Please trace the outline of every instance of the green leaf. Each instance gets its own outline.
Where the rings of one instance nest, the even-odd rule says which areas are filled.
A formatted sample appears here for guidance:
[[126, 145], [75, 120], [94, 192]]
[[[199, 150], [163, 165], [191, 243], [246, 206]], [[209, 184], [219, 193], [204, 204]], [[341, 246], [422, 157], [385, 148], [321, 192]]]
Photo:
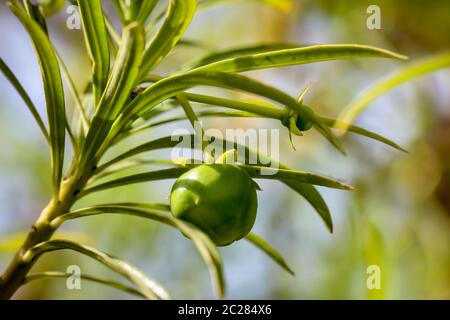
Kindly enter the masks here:
[[[109, 286], [118, 290], [123, 291], [132, 295], [142, 298], [146, 298], [141, 292], [133, 288], [112, 280], [99, 278], [99, 277], [89, 275], [82, 273], [80, 276], [81, 279]], [[69, 278], [74, 275], [68, 273], [60, 272], [56, 271], [49, 271], [45, 272], [34, 273], [30, 274], [25, 277], [24, 284], [26, 284], [32, 281], [41, 279], [46, 278], [61, 278], [65, 279]]]
[[[352, 190], [352, 187], [344, 183], [334, 179], [313, 173], [296, 170], [274, 168], [251, 165], [239, 165], [242, 169], [246, 170], [249, 175], [254, 178], [287, 181], [293, 181], [310, 184], [345, 190]], [[120, 178], [97, 185], [87, 189], [79, 193], [78, 197], [82, 197], [91, 193], [127, 185], [153, 181], [176, 178], [196, 165], [186, 165], [184, 166], [141, 173]]]
[[[220, 106], [245, 111], [240, 113], [238, 112], [233, 113], [221, 112], [201, 112], [197, 114], [200, 116], [245, 117], [257, 117], [272, 118], [281, 120], [284, 115], [284, 111], [278, 108], [274, 105], [260, 104], [237, 100], [227, 99], [204, 95], [187, 93], [185, 95], [189, 101]], [[348, 131], [376, 140], [406, 153], [407, 151], [394, 142], [387, 138], [358, 126], [350, 125]], [[333, 127], [337, 122], [337, 120], [329, 118], [321, 117], [317, 117], [319, 121], [329, 127]], [[178, 120], [175, 118], [164, 120], [160, 123], [166, 123]], [[337, 123], [343, 127], [344, 123]], [[160, 124], [158, 123], [151, 125], [154, 126]]]
[[62, 215], [54, 219], [50, 224], [55, 227], [60, 225], [65, 221], [72, 219], [94, 215], [107, 213], [116, 214], [123, 214], [141, 217], [161, 222], [176, 228], [180, 231], [187, 237], [192, 240], [202, 258], [205, 262], [209, 270], [218, 296], [223, 297], [225, 293], [225, 284], [221, 257], [215, 245], [208, 236], [191, 224], [178, 219], [174, 217], [168, 212], [169, 208], [167, 206], [161, 205], [134, 203], [119, 203], [115, 204], [100, 205], [73, 211]]
[[211, 277], [213, 281], [215, 290], [218, 297], [223, 298], [225, 295], [225, 283], [223, 271], [222, 262], [220, 255], [215, 245], [209, 237], [204, 233], [190, 224], [178, 219], [173, 219], [174, 223], [182, 233], [193, 241], [197, 248], [203, 259], [207, 265], [210, 271]]
[[[145, 165], [150, 165], [154, 164], [157, 165], [170, 166], [174, 166], [174, 163], [175, 162], [165, 159], [156, 159], [152, 158], [150, 159], [134, 159], [122, 161], [114, 165], [109, 166], [105, 169], [91, 177], [88, 184], [90, 184], [95, 181], [102, 179], [113, 174], [116, 174], [120, 172], [125, 170], [134, 168], [138, 166]], [[175, 164], [177, 166], [179, 164]]]
[[114, 132], [113, 131], [109, 139], [114, 139], [130, 122], [135, 120], [138, 116], [150, 110], [158, 104], [172, 97], [181, 92], [193, 87], [202, 85], [229, 88], [236, 90], [240, 90], [259, 95], [278, 102], [295, 112], [301, 117], [312, 122], [316, 128], [325, 138], [342, 151], [342, 147], [337, 139], [328, 128], [318, 121], [311, 109], [305, 107], [290, 96], [283, 92], [273, 87], [241, 75], [213, 72], [199, 73], [195, 72], [178, 75], [166, 78], [151, 85], [141, 93], [127, 106], [122, 115], [117, 121]]
[[406, 66], [379, 81], [364, 91], [345, 107], [338, 118], [339, 122], [335, 126], [345, 131], [349, 129], [349, 125], [354, 121], [359, 114], [365, 110], [370, 103], [380, 96], [399, 85], [424, 75], [450, 67], [450, 52], [446, 52], [440, 54], [431, 56], [415, 61], [413, 61]]
[[193, 70], [190, 72], [199, 72], [210, 71], [234, 73], [269, 68], [296, 65], [326, 61], [341, 59], [366, 58], [371, 58], [380, 57], [385, 58], [406, 59], [405, 56], [386, 50], [369, 46], [349, 44], [351, 45], [318, 45], [289, 49], [273, 51], [227, 59], [203, 66]]
[[9, 81], [16, 90], [33, 116], [40, 129], [48, 143], [50, 143], [50, 139], [46, 128], [44, 123], [37, 110], [31, 99], [21, 84], [12, 71], [5, 63], [1, 57], [0, 59], [0, 69], [4, 75]]
[[179, 103], [183, 110], [192, 127], [195, 131], [197, 137], [200, 141], [201, 147], [202, 145], [202, 151], [206, 146], [203, 140], [202, 141], [204, 134], [204, 130], [199, 119], [198, 118], [189, 101], [183, 93], [180, 93], [175, 96], [176, 101]]
[[[299, 116], [306, 122], [310, 121], [315, 128], [334, 146], [345, 156], [345, 152], [341, 143], [328, 127], [322, 124], [316, 117], [313, 111], [285, 93], [271, 86], [263, 84], [250, 78], [239, 75], [211, 72], [199, 73], [197, 78], [197, 72], [189, 72], [187, 73], [165, 78], [159, 81], [160, 77], [150, 76], [146, 78], [146, 81], [157, 81], [138, 96], [127, 108], [126, 115], [121, 119], [122, 123], [117, 125], [115, 132], [112, 133], [110, 139], [115, 140], [119, 134], [124, 133], [126, 126], [133, 122], [136, 118], [149, 112], [154, 106], [179, 93], [192, 87], [200, 85], [213, 86], [246, 91], [251, 93], [260, 95], [279, 102]], [[281, 113], [275, 108], [265, 108], [262, 106], [258, 106], [261, 113], [264, 108], [268, 113], [269, 117], [284, 117], [290, 113], [285, 110]], [[105, 150], [101, 150], [100, 154]]]
[[303, 171], [289, 169], [285, 169], [265, 167], [252, 165], [240, 165], [238, 166], [247, 171], [250, 176], [254, 178], [276, 180], [289, 181], [293, 181], [310, 184], [345, 190], [352, 190], [352, 187], [344, 183], [334, 179], [321, 175]]
[[107, 83], [110, 64], [110, 60], [108, 42], [108, 35], [103, 14], [101, 0], [78, 0], [79, 9], [88, 51], [90, 57], [93, 65], [92, 69], [93, 87], [96, 107], [102, 95]]
[[[126, 138], [146, 130], [160, 126], [166, 124], [178, 121], [186, 121], [186, 116], [181, 115], [174, 117], [165, 119], [142, 125], [143, 126], [134, 127], [129, 131], [125, 133], [120, 137], [119, 141]], [[235, 112], [213, 111], [201, 111], [196, 113], [198, 117], [256, 117], [260, 117], [260, 116], [246, 112], [238, 112], [240, 111]]]
[[157, 4], [159, 0], [148, 0], [144, 1], [140, 0], [131, 0], [130, 6], [133, 19], [139, 22], [144, 25], [146, 21], [150, 15]]
[[128, 23], [127, 19], [128, 19], [130, 15], [129, 11], [129, 7], [127, 6], [123, 0], [113, 0], [113, 3], [118, 14], [122, 25], [126, 25]]
[[[231, 112], [229, 111], [201, 111], [196, 113], [198, 117], [253, 117], [258, 117], [280, 119], [279, 114], [284, 112], [275, 106], [273, 108], [263, 105], [236, 100], [227, 99], [210, 96], [186, 93], [185, 96], [191, 101], [212, 104], [240, 110], [247, 110], [250, 112], [242, 111]], [[391, 140], [378, 134], [358, 126], [350, 125], [348, 131], [383, 143], [403, 152], [407, 152], [406, 150]], [[173, 122], [186, 120], [186, 116], [177, 116], [153, 122], [133, 129], [121, 137], [122, 139], [151, 128], [166, 124]], [[329, 127], [333, 127], [338, 120], [322, 117], [317, 117], [321, 122]], [[258, 113], [252, 113], [256, 109]]]
[[12, 3], [8, 3], [9, 8], [15, 14], [27, 31], [33, 42], [37, 54], [41, 69], [47, 108], [49, 127], [49, 135], [51, 143], [51, 156], [53, 175], [53, 184], [55, 195], [59, 190], [62, 174], [64, 157], [65, 137], [65, 127], [66, 121], [64, 95], [62, 81], [57, 58], [48, 37], [39, 25], [29, 17], [23, 9]]
[[312, 185], [291, 180], [283, 180], [283, 183], [299, 194], [308, 201], [311, 205], [317, 212], [325, 224], [330, 233], [333, 233], [333, 224], [331, 214], [329, 209], [325, 201], [317, 189]]
[[114, 164], [131, 157], [135, 155], [150, 151], [155, 150], [166, 148], [170, 148], [174, 147], [179, 144], [179, 141], [170, 136], [161, 138], [148, 142], [131, 149], [124, 153], [99, 166], [96, 171], [97, 174]]
[[260, 249], [264, 252], [286, 271], [292, 275], [294, 276], [295, 274], [286, 262], [282, 255], [273, 247], [267, 242], [264, 239], [253, 233], [250, 233], [244, 238], [254, 245]]
[[42, 6], [43, 5], [35, 4], [31, 3], [30, 0], [24, 0], [23, 3], [26, 11], [31, 19], [38, 23], [46, 34], [48, 34], [48, 31], [46, 21], [41, 10]]
[[75, 101], [75, 106], [82, 124], [84, 132], [88, 131], [90, 124], [88, 117], [84, 109], [81, 97], [76, 88], [74, 81], [71, 76], [69, 71], [63, 60], [55, 49], [55, 54], [56, 54], [64, 76], [66, 80], [68, 87]]
[[120, 112], [128, 98], [138, 74], [140, 65], [142, 61], [144, 44], [144, 31], [142, 25], [134, 21], [124, 29], [123, 36], [117, 58], [117, 60], [111, 73], [104, 93], [101, 99], [96, 113], [92, 121], [92, 124], [87, 136], [83, 151], [83, 162], [89, 162], [94, 158], [93, 156], [102, 143], [109, 131], [114, 120]]
[[144, 55], [144, 62], [141, 68], [140, 77], [141, 79], [162, 60], [178, 42], [190, 23], [195, 11], [197, 3], [197, 0], [170, 0], [166, 18], [163, 24], [158, 32], [152, 40]]
[[391, 140], [371, 131], [358, 126], [352, 125], [347, 124], [335, 119], [320, 117], [319, 120], [329, 127], [336, 126], [339, 128], [345, 126], [349, 132], [364, 136], [383, 143], [392, 147], [400, 151], [407, 153], [407, 151], [396, 143]]
[[86, 255], [96, 260], [112, 270], [123, 276], [136, 286], [145, 297], [151, 299], [170, 299], [170, 297], [164, 288], [156, 282], [148, 277], [135, 267], [124, 261], [115, 258], [94, 248], [88, 246], [65, 240], [48, 240], [37, 245], [26, 251], [23, 258], [25, 263], [30, 263], [42, 254], [51, 251], [69, 249]]
[[205, 9], [211, 6], [219, 4], [234, 2], [246, 2], [255, 1], [272, 6], [273, 7], [284, 11], [288, 11], [292, 9], [292, 0], [239, 0], [204, 0], [199, 2], [199, 10], [201, 9]]
[[168, 179], [176, 178], [191, 168], [187, 167], [177, 167], [173, 168], [159, 170], [137, 174], [129, 176], [106, 182], [84, 190], [78, 194], [78, 199], [92, 193], [117, 187], [133, 184], [154, 181]]
[[291, 49], [301, 47], [297, 44], [283, 43], [274, 43], [272, 44], [262, 44], [240, 47], [233, 48], [210, 53], [190, 65], [189, 69], [193, 69], [199, 67], [210, 64], [227, 59], [233, 58], [245, 55], [249, 55], [262, 53], [281, 50], [286, 49]]

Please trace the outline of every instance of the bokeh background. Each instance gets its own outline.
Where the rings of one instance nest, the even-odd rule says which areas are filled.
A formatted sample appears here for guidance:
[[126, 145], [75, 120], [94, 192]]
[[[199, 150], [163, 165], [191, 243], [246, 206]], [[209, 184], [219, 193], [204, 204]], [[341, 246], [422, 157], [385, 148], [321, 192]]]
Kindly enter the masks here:
[[[328, 233], [319, 217], [306, 201], [278, 182], [259, 182], [265, 191], [259, 193], [259, 211], [254, 231], [265, 238], [283, 254], [296, 273], [295, 277], [288, 275], [258, 250], [243, 240], [221, 250], [228, 284], [228, 298], [281, 299], [450, 299], [450, 70], [446, 69], [403, 85], [376, 100], [356, 123], [388, 137], [408, 149], [409, 154], [404, 154], [371, 140], [348, 135], [344, 138], [349, 156], [342, 156], [317, 134], [311, 131], [304, 136], [295, 138], [296, 152], [290, 146], [287, 130], [268, 120], [219, 119], [205, 121], [205, 126], [214, 128], [249, 127], [281, 128], [281, 162], [295, 168], [327, 173], [344, 179], [356, 188], [350, 192], [320, 188], [332, 212], [335, 225], [334, 234]], [[205, 10], [197, 15], [184, 38], [202, 43], [202, 48], [185, 47], [174, 50], [156, 72], [164, 75], [212, 50], [256, 43], [289, 42], [302, 44], [351, 43], [375, 45], [405, 54], [413, 59], [450, 49], [450, 2], [446, 0], [428, 2], [417, 0], [310, 1], [294, 0], [289, 10], [277, 10], [259, 1], [231, 1]], [[0, 269], [5, 268], [29, 228], [51, 196], [49, 153], [45, 142], [22, 101], [4, 77], [0, 77]], [[177, 232], [159, 224], [131, 217], [106, 216], [87, 218], [67, 223], [59, 235], [90, 244], [133, 263], [166, 286], [175, 298], [214, 298], [207, 270], [191, 243]], [[312, 85], [304, 101], [321, 114], [335, 117], [349, 101], [370, 84], [401, 66], [402, 62], [379, 59], [356, 59], [253, 72], [249, 75], [276, 86], [295, 96], [307, 85]], [[43, 115], [45, 102], [38, 66], [30, 40], [19, 23], [1, 0], [0, 7], [0, 55], [19, 77]], [[66, 26], [67, 13], [63, 12], [49, 19], [50, 36], [73, 75], [81, 91], [91, 75], [81, 30], [69, 30]], [[112, 289], [84, 281], [81, 290], [67, 290], [63, 279], [37, 281], [22, 288], [14, 297], [28, 299], [128, 299], [132, 297]], [[110, 201], [167, 201], [172, 180], [120, 188], [87, 197], [80, 205]], [[70, 265], [78, 264], [83, 272], [110, 278], [117, 277], [99, 264], [76, 254], [60, 252], [46, 254], [33, 269], [63, 271]], [[189, 126], [187, 121], [146, 133], [119, 146], [123, 151], [143, 140], [167, 135], [176, 128]], [[371, 3], [381, 7], [382, 30], [367, 30], [367, 8]], [[381, 290], [368, 290], [366, 268], [374, 264], [381, 267]], [[117, 19], [109, 1], [104, 1], [105, 8], [113, 20]], [[66, 93], [68, 105], [73, 104], [70, 95]], [[229, 92], [213, 91], [223, 96]], [[161, 10], [167, 5], [161, 0]]]

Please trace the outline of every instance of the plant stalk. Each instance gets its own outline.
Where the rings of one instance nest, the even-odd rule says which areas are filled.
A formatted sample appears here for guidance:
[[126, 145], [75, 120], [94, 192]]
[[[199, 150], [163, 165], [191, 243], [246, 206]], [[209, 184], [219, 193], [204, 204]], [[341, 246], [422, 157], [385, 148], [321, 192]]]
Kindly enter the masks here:
[[38, 244], [49, 240], [53, 235], [57, 228], [51, 226], [50, 223], [54, 218], [69, 211], [76, 200], [76, 196], [84, 187], [90, 175], [82, 175], [74, 174], [65, 179], [61, 185], [60, 191], [57, 197], [54, 197], [41, 213], [39, 217], [33, 225], [27, 237], [21, 247], [16, 254], [3, 274], [0, 278], [0, 300], [10, 299], [24, 282], [27, 274], [36, 261], [26, 262], [24, 258], [25, 253], [31, 248]]

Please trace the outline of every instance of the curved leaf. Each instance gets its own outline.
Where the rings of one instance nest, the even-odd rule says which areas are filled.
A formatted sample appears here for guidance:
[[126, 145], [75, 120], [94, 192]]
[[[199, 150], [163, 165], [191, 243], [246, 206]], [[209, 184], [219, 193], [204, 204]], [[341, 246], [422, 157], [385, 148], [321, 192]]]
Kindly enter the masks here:
[[78, 0], [78, 8], [79, 6], [81, 20], [83, 24], [83, 29], [86, 41], [88, 52], [93, 64], [92, 71], [93, 89], [96, 107], [107, 84], [110, 62], [108, 41], [108, 35], [103, 14], [101, 0]]
[[274, 168], [250, 165], [239, 165], [242, 169], [246, 170], [249, 175], [254, 178], [276, 180], [289, 181], [293, 181], [327, 187], [345, 190], [352, 190], [352, 187], [344, 183], [334, 179], [321, 175], [303, 171], [288, 169]]
[[192, 69], [227, 59], [233, 58], [245, 55], [249, 55], [281, 50], [286, 49], [298, 48], [301, 45], [286, 43], [275, 43], [271, 44], [262, 44], [247, 46], [232, 48], [225, 50], [218, 51], [210, 53], [193, 63], [191, 63], [189, 68]]
[[107, 135], [111, 127], [112, 123], [122, 109], [124, 104], [128, 98], [138, 74], [143, 55], [144, 41], [144, 31], [142, 25], [134, 21], [124, 29], [123, 37], [116, 61], [109, 80], [94, 117], [83, 148], [83, 160], [86, 162], [92, 160], [95, 153]]
[[157, 4], [159, 0], [148, 0], [144, 1], [140, 0], [132, 0], [130, 5], [131, 9], [131, 13], [134, 19], [144, 25], [147, 19], [150, 15]]
[[168, 179], [176, 178], [178, 177], [189, 169], [188, 167], [178, 167], [172, 168], [159, 170], [143, 173], [133, 175], [121, 178], [103, 183], [86, 189], [82, 191], [78, 194], [78, 199], [92, 193], [104, 190], [122, 186], [132, 184], [154, 181]]
[[[254, 178], [287, 181], [293, 181], [310, 184], [345, 190], [352, 190], [352, 187], [344, 183], [337, 180], [313, 173], [296, 170], [274, 168], [251, 165], [239, 165], [239, 167], [247, 171], [250, 176]], [[87, 189], [79, 193], [78, 197], [82, 197], [88, 194], [117, 187], [133, 184], [160, 180], [176, 178], [196, 165], [186, 165], [173, 168], [158, 170], [136, 174], [120, 178], [97, 185]]]
[[142, 272], [126, 262], [115, 258], [96, 249], [88, 246], [65, 240], [48, 240], [37, 245], [25, 252], [24, 257], [25, 263], [30, 263], [42, 254], [51, 251], [69, 249], [86, 255], [96, 260], [112, 270], [123, 276], [138, 287], [141, 292], [146, 298], [153, 299], [170, 299], [170, 298], [165, 289], [142, 273]]
[[62, 215], [56, 218], [51, 222], [52, 226], [59, 226], [65, 221], [72, 219], [94, 215], [109, 213], [114, 214], [124, 214], [141, 217], [161, 222], [176, 228], [182, 232], [187, 237], [192, 240], [196, 248], [208, 267], [218, 296], [223, 297], [225, 293], [225, 284], [221, 257], [214, 244], [208, 236], [194, 226], [188, 223], [174, 217], [168, 212], [169, 208], [162, 205], [143, 204], [137, 203], [116, 203], [118, 204], [100, 205], [73, 211]]
[[[198, 117], [250, 117], [254, 117], [273, 118], [269, 116], [270, 111], [274, 116], [276, 114], [273, 109], [265, 107], [267, 106], [250, 103], [243, 101], [233, 100], [194, 94], [184, 94], [191, 101], [206, 103], [212, 103], [219, 106], [223, 106], [241, 110], [254, 110], [255, 108], [259, 108], [258, 113], [254, 113], [242, 111], [201, 111], [196, 113]], [[350, 125], [348, 131], [383, 143], [403, 152], [408, 152], [396, 143], [389, 139], [371, 131], [355, 125]], [[140, 132], [162, 125], [178, 121], [186, 120], [186, 116], [177, 116], [165, 119], [146, 124], [140, 127], [134, 128], [122, 136], [121, 139], [128, 137]], [[333, 127], [338, 120], [322, 117], [317, 117], [321, 122], [330, 127]], [[198, 96], [202, 98], [198, 98], [191, 99], [192, 96]], [[273, 119], [279, 119], [279, 117], [277, 116]]]
[[170, 51], [177, 43], [190, 23], [195, 11], [197, 3], [197, 0], [170, 0], [166, 18], [160, 29], [151, 42], [149, 46], [146, 50], [144, 56], [143, 64], [140, 71], [140, 77], [144, 76], [160, 62]]
[[450, 52], [436, 55], [415, 61], [412, 61], [411, 63], [376, 83], [364, 91], [349, 104], [344, 109], [338, 118], [339, 122], [335, 123], [335, 127], [345, 130], [349, 130], [349, 126], [360, 113], [364, 111], [369, 104], [378, 97], [401, 84], [426, 74], [450, 67]]
[[[257, 1], [271, 6], [277, 9], [284, 10], [282, 11], [287, 11], [291, 10], [292, 6], [292, 1], [294, 0], [255, 0]], [[211, 6], [224, 3], [235, 2], [245, 2], [256, 1], [254, 0], [204, 0], [199, 2], [199, 10], [201, 9], [205, 9]]]
[[67, 84], [70, 91], [75, 101], [76, 109], [78, 112], [80, 117], [81, 123], [83, 126], [84, 131], [87, 132], [89, 128], [90, 124], [90, 122], [86, 113], [83, 106], [82, 102], [81, 97], [76, 88], [74, 81], [71, 76], [69, 71], [63, 60], [56, 50], [55, 51], [57, 57]]
[[[131, 287], [122, 284], [112, 280], [104, 279], [94, 276], [83, 274], [79, 275], [81, 279], [101, 284], [103, 284], [128, 293], [141, 298], [146, 298], [141, 292]], [[60, 272], [56, 271], [48, 271], [46, 272], [34, 273], [27, 275], [25, 279], [23, 284], [26, 284], [32, 281], [37, 280], [44, 278], [68, 278], [73, 275], [69, 273]]]
[[50, 143], [50, 139], [46, 128], [44, 123], [31, 99], [28, 94], [14, 74], [10, 68], [6, 64], [2, 58], [0, 58], [0, 69], [4, 75], [9, 81], [16, 90], [33, 116], [40, 129], [48, 143]]
[[[316, 129], [331, 143], [340, 151], [344, 153], [341, 143], [332, 133], [327, 126], [324, 126], [315, 116], [312, 110], [305, 107], [295, 99], [283, 92], [271, 86], [259, 82], [244, 76], [224, 73], [220, 72], [209, 72], [203, 73], [196, 72], [188, 73], [169, 77], [157, 82], [150, 86], [141, 93], [127, 106], [122, 114], [118, 119], [114, 129], [110, 135], [112, 141], [128, 124], [139, 116], [165, 100], [174, 96], [179, 93], [195, 86], [203, 85], [235, 89], [259, 95], [278, 102], [295, 112], [304, 119], [311, 121]], [[105, 150], [100, 150], [99, 152], [100, 156]]]
[[266, 241], [264, 239], [253, 233], [250, 233], [244, 238], [254, 245], [260, 249], [270, 257], [279, 265], [286, 271], [292, 275], [296, 275], [295, 274], [286, 262], [282, 255], [273, 247]]
[[350, 45], [340, 44], [338, 45], [319, 45], [273, 51], [250, 55], [242, 56], [212, 63], [195, 69], [189, 72], [200, 72], [209, 71], [235, 73], [268, 68], [296, 65], [326, 61], [341, 59], [366, 58], [373, 58], [378, 57], [385, 58], [406, 59], [405, 56], [386, 50], [370, 46], [349, 44]]
[[33, 42], [39, 60], [43, 82], [47, 108], [49, 127], [49, 135], [51, 143], [51, 153], [53, 184], [55, 195], [59, 190], [62, 174], [64, 157], [65, 137], [65, 129], [66, 121], [64, 95], [62, 81], [57, 58], [52, 46], [47, 35], [37, 23], [29, 17], [24, 10], [9, 1], [8, 5], [11, 11], [15, 14], [27, 31]]
[[148, 142], [131, 149], [124, 153], [118, 156], [103, 164], [97, 168], [96, 173], [97, 174], [101, 172], [112, 165], [120, 161], [131, 157], [135, 155], [154, 150], [174, 147], [179, 144], [179, 141], [170, 136], [161, 138]]
[[330, 127], [335, 126], [341, 127], [345, 126], [347, 127], [347, 131], [376, 140], [392, 147], [400, 151], [407, 153], [407, 150], [406, 150], [393, 141], [378, 134], [358, 126], [353, 125], [349, 125], [338, 120], [329, 118], [319, 117], [319, 120], [325, 124]]

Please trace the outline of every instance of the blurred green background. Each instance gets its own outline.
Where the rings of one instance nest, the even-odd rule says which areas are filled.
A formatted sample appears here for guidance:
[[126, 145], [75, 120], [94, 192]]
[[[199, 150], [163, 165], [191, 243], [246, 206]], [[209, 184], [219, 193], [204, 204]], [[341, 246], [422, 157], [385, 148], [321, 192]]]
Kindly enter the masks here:
[[[332, 212], [335, 225], [335, 233], [329, 234], [318, 216], [305, 200], [279, 183], [262, 181], [255, 232], [264, 237], [282, 253], [296, 273], [295, 277], [288, 275], [254, 247], [242, 241], [220, 250], [223, 256], [228, 287], [227, 298], [278, 299], [450, 299], [450, 70], [444, 70], [403, 85], [375, 101], [356, 123], [388, 137], [409, 150], [409, 154], [403, 154], [373, 141], [348, 135], [344, 138], [349, 156], [341, 156], [314, 131], [295, 139], [296, 152], [290, 146], [287, 130], [268, 120], [219, 119], [205, 121], [205, 127], [264, 127], [281, 129], [281, 162], [294, 168], [329, 173], [352, 184], [356, 190], [349, 192], [320, 188]], [[406, 54], [413, 59], [450, 49], [450, 0], [438, 0], [427, 2], [418, 0], [308, 1], [294, 0], [288, 10], [277, 10], [258, 1], [231, 1], [205, 10], [197, 15], [188, 30], [186, 38], [203, 44], [204, 48], [176, 48], [157, 72], [164, 75], [212, 50], [256, 43], [289, 42], [304, 44], [353, 43], [374, 45]], [[21, 100], [4, 77], [0, 77], [0, 270], [5, 268], [20, 241], [51, 196], [49, 154], [45, 142]], [[175, 298], [213, 298], [207, 270], [191, 243], [177, 232], [155, 223], [130, 217], [106, 216], [88, 218], [67, 223], [60, 234], [90, 244], [133, 263], [166, 286]], [[304, 101], [321, 114], [335, 117], [355, 95], [381, 77], [400, 67], [402, 62], [379, 59], [358, 59], [252, 72], [248, 74], [276, 86], [295, 96], [308, 84], [312, 85]], [[29, 38], [2, 0], [0, 4], [0, 55], [18, 76], [43, 114], [46, 106], [38, 67]], [[67, 12], [49, 18], [50, 35], [73, 75], [80, 90], [85, 86], [90, 76], [90, 68], [81, 30], [69, 30], [66, 26]], [[67, 290], [64, 280], [40, 280], [22, 288], [14, 297], [28, 299], [122, 299], [130, 296], [106, 287], [84, 281], [81, 290]], [[87, 197], [82, 204], [112, 201], [167, 201], [172, 180], [121, 188]], [[65, 271], [68, 265], [79, 265], [82, 272], [116, 279], [106, 268], [77, 254], [60, 252], [46, 254], [33, 269]], [[190, 128], [187, 121], [151, 131], [120, 146], [124, 150], [140, 141], [167, 135], [176, 127]], [[375, 4], [381, 8], [382, 30], [367, 30], [367, 6]], [[368, 290], [366, 286], [368, 265], [378, 265], [381, 269], [381, 290]], [[104, 1], [105, 10], [116, 20], [109, 1]], [[74, 103], [66, 92], [68, 104]]]

